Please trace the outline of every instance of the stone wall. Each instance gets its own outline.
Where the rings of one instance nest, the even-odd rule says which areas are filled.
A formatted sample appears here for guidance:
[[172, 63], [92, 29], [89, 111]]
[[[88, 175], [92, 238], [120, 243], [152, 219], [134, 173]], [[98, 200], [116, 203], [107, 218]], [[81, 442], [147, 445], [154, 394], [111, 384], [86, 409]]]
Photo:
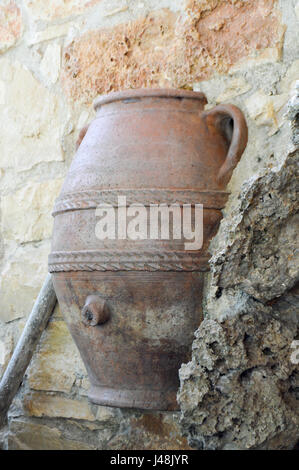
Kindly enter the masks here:
[[[289, 162], [290, 126], [284, 114], [299, 68], [297, 23], [299, 14], [299, 3], [294, 0], [83, 0], [0, 0], [0, 140], [1, 144], [0, 163], [0, 258], [1, 280], [0, 309], [0, 376], [4, 371], [46, 274], [52, 226], [51, 210], [75, 150], [75, 142], [81, 128], [93, 118], [92, 100], [99, 94], [126, 88], [161, 87], [192, 89], [206, 93], [210, 107], [220, 102], [234, 103], [245, 112], [249, 128], [249, 143], [229, 185], [231, 196], [224, 212], [224, 224], [214, 244], [213, 272], [206, 293], [206, 319], [196, 336], [192, 362], [181, 370], [182, 386], [180, 396], [183, 413], [180, 426], [178, 413], [147, 413], [90, 405], [87, 400], [88, 378], [80, 357], [57, 307], [44, 334], [10, 412], [8, 427], [2, 431], [2, 446], [9, 449], [172, 449], [233, 447], [288, 446], [294, 445], [296, 424], [287, 423], [291, 407], [281, 397], [293, 385], [293, 370], [280, 355], [294, 335], [293, 300], [294, 271], [287, 250], [280, 259], [289, 263], [280, 276], [272, 271], [278, 259], [259, 255], [276, 242], [292, 243], [294, 221], [288, 219], [290, 194], [281, 186], [285, 170], [287, 184], [291, 184], [293, 167]], [[240, 384], [240, 400], [255, 399], [252, 390], [258, 387], [271, 397], [271, 405], [256, 404], [255, 413], [263, 409], [255, 434], [248, 431], [258, 416], [243, 416], [240, 402], [233, 401], [232, 423], [226, 424], [231, 409], [222, 396], [237, 395], [232, 383]], [[246, 206], [249, 197], [256, 201], [267, 196], [269, 187], [288, 203], [283, 217], [289, 222], [284, 232], [271, 216], [278, 209], [272, 202], [259, 208]], [[253, 343], [256, 357], [251, 359], [243, 355], [238, 364], [234, 362], [244, 348], [244, 335], [254, 335], [257, 330], [259, 334]], [[215, 330], [215, 339], [203, 358], [211, 364], [203, 371], [201, 344], [209, 344], [208, 329]], [[214, 397], [209, 387], [203, 392], [206, 381], [220, 387], [219, 408], [213, 404]], [[216, 360], [221, 361], [223, 369], [216, 378], [208, 373]], [[233, 382], [230, 374], [233, 367], [243, 383]], [[233, 345], [222, 332], [236, 331]], [[271, 225], [267, 243], [261, 233], [268, 228], [264, 216]], [[217, 351], [220, 346], [231, 351], [231, 358]], [[277, 362], [282, 364], [275, 376], [269, 372]], [[214, 424], [222, 408], [225, 409], [222, 423]], [[274, 406], [282, 412], [274, 417], [270, 411]], [[225, 320], [225, 311], [235, 312], [235, 316]], [[247, 226], [255, 227], [249, 238]], [[280, 324], [279, 315], [285, 316], [285, 324]], [[277, 440], [278, 429], [284, 436]], [[264, 425], [270, 431], [261, 433]], [[266, 376], [263, 389], [263, 372]]]

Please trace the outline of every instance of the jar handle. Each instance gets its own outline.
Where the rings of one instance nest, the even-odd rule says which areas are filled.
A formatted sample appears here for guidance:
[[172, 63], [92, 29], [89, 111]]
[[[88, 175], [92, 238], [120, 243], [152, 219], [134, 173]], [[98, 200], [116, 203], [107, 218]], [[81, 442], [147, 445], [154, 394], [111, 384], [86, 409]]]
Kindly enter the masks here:
[[81, 130], [80, 129], [79, 135], [76, 142], [76, 151], [77, 151], [79, 147], [81, 144], [81, 143], [85, 136], [89, 127], [89, 125], [84, 126]]
[[[215, 127], [225, 134], [228, 140], [230, 140], [230, 145], [227, 156], [218, 173], [217, 180], [219, 184], [226, 185], [230, 180], [233, 170], [237, 165], [245, 149], [248, 138], [248, 130], [244, 115], [238, 107], [230, 104], [223, 104], [214, 107], [210, 110], [204, 112], [203, 115], [204, 121], [208, 118], [212, 119]], [[233, 127], [232, 132], [229, 127], [232, 119], [233, 123]]]

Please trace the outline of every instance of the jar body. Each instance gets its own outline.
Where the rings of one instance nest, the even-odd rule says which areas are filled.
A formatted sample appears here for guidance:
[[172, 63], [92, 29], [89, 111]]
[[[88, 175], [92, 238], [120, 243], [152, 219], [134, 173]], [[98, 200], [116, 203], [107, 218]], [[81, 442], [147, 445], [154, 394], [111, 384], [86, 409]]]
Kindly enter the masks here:
[[[194, 330], [199, 326], [202, 314], [201, 302], [204, 271], [208, 269], [208, 245], [217, 230], [228, 194], [224, 189], [225, 184], [218, 179], [219, 170], [225, 162], [230, 143], [225, 132], [203, 119], [204, 96], [193, 92], [171, 91], [134, 91], [99, 99], [97, 116], [89, 127], [73, 161], [54, 210], [55, 215], [52, 250], [49, 260], [49, 269], [53, 274], [54, 287], [64, 316], [86, 366], [91, 383], [89, 397], [95, 403], [107, 405], [166, 410], [177, 409], [176, 394], [179, 385], [178, 370], [181, 363], [189, 361]], [[114, 209], [117, 222], [122, 210], [133, 204], [141, 205], [148, 209], [153, 205], [191, 204], [194, 217], [195, 204], [203, 204], [203, 243], [200, 249], [186, 249], [186, 239], [173, 238], [173, 225], [168, 238], [150, 237], [135, 240], [127, 236], [98, 239], [96, 227], [97, 221], [96, 210], [101, 204]], [[97, 296], [109, 306], [109, 321], [92, 325], [83, 321], [81, 312], [89, 295]], [[147, 217], [147, 231], [149, 235], [151, 219]]]

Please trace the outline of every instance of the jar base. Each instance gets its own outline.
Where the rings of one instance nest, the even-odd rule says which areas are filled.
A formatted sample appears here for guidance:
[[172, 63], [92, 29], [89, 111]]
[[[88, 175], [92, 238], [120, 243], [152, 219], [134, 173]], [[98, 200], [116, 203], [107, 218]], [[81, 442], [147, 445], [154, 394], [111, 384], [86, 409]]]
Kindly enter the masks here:
[[177, 390], [168, 391], [132, 390], [120, 390], [99, 386], [91, 385], [88, 396], [89, 400], [93, 403], [100, 405], [102, 405], [123, 408], [135, 408], [160, 411], [176, 411], [180, 409], [176, 399]]

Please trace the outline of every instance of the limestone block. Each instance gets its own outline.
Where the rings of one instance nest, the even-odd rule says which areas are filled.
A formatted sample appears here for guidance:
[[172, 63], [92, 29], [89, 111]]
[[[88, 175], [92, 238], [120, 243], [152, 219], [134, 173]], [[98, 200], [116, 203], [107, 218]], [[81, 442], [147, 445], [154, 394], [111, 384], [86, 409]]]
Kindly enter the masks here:
[[68, 96], [75, 101], [90, 103], [96, 95], [126, 88], [159, 87], [178, 88], [191, 88], [194, 82], [207, 79], [215, 72], [224, 73], [240, 62], [253, 56], [256, 58], [270, 53], [276, 57], [272, 60], [279, 60], [283, 42], [284, 28], [281, 24], [281, 15], [275, 6], [275, 0], [264, 0], [258, 4], [253, 0], [242, 2], [224, 2], [219, 0], [212, 2], [200, 2], [189, 0], [184, 13], [173, 12], [166, 8], [151, 13], [147, 16], [130, 22], [117, 25], [110, 29], [94, 30], [73, 38], [64, 51], [63, 58], [62, 84]]
[[136, 412], [127, 418], [127, 424], [128, 432], [124, 433], [118, 433], [109, 443], [109, 449], [126, 450], [191, 450], [186, 439], [182, 437], [178, 423], [178, 413], [149, 413], [145, 414]]
[[296, 85], [296, 81], [298, 80], [299, 74], [299, 59], [295, 60], [287, 70], [280, 83], [280, 92], [282, 93], [286, 93], [289, 95], [293, 95], [295, 91]]
[[15, 252], [7, 261], [4, 266], [0, 279], [0, 320], [7, 322], [28, 316], [31, 310], [47, 273], [47, 260], [50, 249], [50, 242], [44, 242], [35, 246], [31, 245], [20, 246]]
[[220, 103], [227, 102], [232, 99], [247, 92], [251, 89], [251, 84], [247, 83], [245, 79], [241, 77], [234, 77], [228, 81], [227, 86], [226, 86], [221, 94], [217, 96], [216, 101], [216, 103]]
[[3, 105], [5, 104], [5, 98], [6, 88], [5, 84], [3, 80], [1, 80], [0, 83], [0, 104]]
[[67, 94], [73, 99], [91, 102], [97, 94], [124, 88], [137, 88], [160, 84], [160, 69], [165, 70], [165, 45], [170, 48], [170, 44], [174, 39], [174, 23], [177, 16], [168, 10], [150, 14], [148, 18], [142, 18], [127, 24], [119, 25], [110, 30], [88, 32], [73, 40], [64, 51], [63, 62], [62, 82]]
[[86, 372], [78, 351], [69, 333], [66, 325], [64, 321], [52, 321], [48, 326], [42, 337], [39, 349], [34, 356], [28, 370], [28, 382], [31, 389], [49, 391], [70, 392], [71, 389], [76, 379], [76, 374], [86, 374]]
[[48, 45], [46, 49], [42, 60], [40, 66], [40, 70], [43, 77], [47, 85], [55, 84], [58, 79], [60, 70], [61, 56], [61, 45], [54, 43]]
[[81, 377], [77, 380], [76, 381], [77, 386], [78, 384], [79, 390], [79, 394], [83, 396], [87, 396], [90, 386], [90, 382], [88, 376], [84, 376], [86, 377]]
[[259, 50], [252, 51], [250, 55], [243, 57], [235, 64], [230, 67], [230, 73], [244, 73], [251, 69], [255, 69], [266, 64], [272, 64], [281, 60], [284, 40], [285, 28], [283, 25], [281, 25], [277, 37], [280, 38], [277, 42], [275, 47], [268, 47], [261, 51]]
[[97, 421], [107, 423], [105, 422], [115, 421], [117, 416], [119, 415], [119, 410], [116, 408], [114, 408], [106, 406], [97, 406], [96, 417]]
[[51, 237], [52, 231], [53, 219], [51, 215], [55, 200], [58, 196], [63, 180], [58, 179], [42, 182], [44, 183], [34, 183], [28, 184], [18, 191], [2, 197], [1, 201], [2, 221], [2, 231], [4, 239], [13, 240], [23, 243], [26, 242], [39, 241]]
[[102, 0], [51, 0], [51, 3], [47, 0], [24, 0], [25, 6], [30, 16], [36, 21], [43, 20], [48, 21], [55, 20], [59, 18], [63, 18], [81, 13], [95, 5]]
[[7, 442], [7, 446], [8, 450], [92, 450], [96, 448], [86, 442], [81, 442], [74, 439], [68, 439], [63, 436], [61, 431], [54, 426], [51, 427], [46, 425], [24, 420], [25, 419], [20, 419], [11, 421]]
[[90, 406], [87, 399], [78, 400], [72, 399], [59, 395], [60, 396], [39, 392], [32, 392], [25, 395], [23, 401], [24, 409], [30, 416], [41, 417], [57, 417], [70, 418], [82, 420], [95, 421], [95, 417], [91, 410]]
[[21, 13], [19, 8], [14, 0], [2, 0], [0, 6], [0, 54], [6, 50], [11, 47], [17, 42], [20, 37], [22, 33], [22, 22]]
[[242, 95], [246, 93], [252, 88], [251, 84], [246, 81], [242, 76], [218, 75], [208, 80], [204, 80], [193, 84], [193, 91], [203, 92], [207, 97], [209, 102], [205, 109], [212, 108], [216, 104], [225, 102], [229, 102], [238, 96]]
[[4, 337], [0, 339], [0, 378], [1, 378], [7, 366], [13, 352], [13, 339], [11, 335], [12, 334], [6, 333]]
[[33, 29], [29, 31], [25, 36], [24, 34], [24, 39], [29, 47], [30, 46], [62, 37], [67, 36], [74, 26], [74, 22], [66, 22], [68, 23], [56, 24], [48, 27], [42, 30], [37, 30]]
[[281, 123], [280, 117], [278, 116], [278, 112], [285, 106], [288, 100], [288, 94], [274, 95], [268, 95], [264, 94], [261, 90], [259, 90], [248, 98], [245, 102], [248, 112], [251, 118], [255, 121], [257, 125], [262, 126], [267, 126], [271, 129], [268, 131], [270, 135], [274, 134], [278, 129]]
[[8, 60], [3, 58], [0, 62], [0, 75], [3, 105], [0, 110], [0, 116], [1, 122], [5, 122], [5, 126], [1, 126], [0, 131], [1, 150], [0, 159], [0, 167], [5, 168], [12, 168], [16, 171], [29, 170], [40, 162], [63, 161], [63, 155], [60, 142], [61, 131], [66, 113], [57, 97], [53, 95], [35, 79], [31, 73], [18, 63], [11, 64]]
[[101, 449], [150, 450], [190, 450], [186, 440], [180, 434], [178, 423], [178, 413], [144, 413], [133, 410], [122, 410], [105, 407], [98, 408], [107, 408], [105, 414], [107, 419], [98, 421], [86, 421], [71, 419], [58, 420], [54, 418], [51, 425], [37, 422], [37, 418], [20, 417], [11, 419], [7, 445], [8, 449], [34, 449], [38, 450], [55, 449]]

